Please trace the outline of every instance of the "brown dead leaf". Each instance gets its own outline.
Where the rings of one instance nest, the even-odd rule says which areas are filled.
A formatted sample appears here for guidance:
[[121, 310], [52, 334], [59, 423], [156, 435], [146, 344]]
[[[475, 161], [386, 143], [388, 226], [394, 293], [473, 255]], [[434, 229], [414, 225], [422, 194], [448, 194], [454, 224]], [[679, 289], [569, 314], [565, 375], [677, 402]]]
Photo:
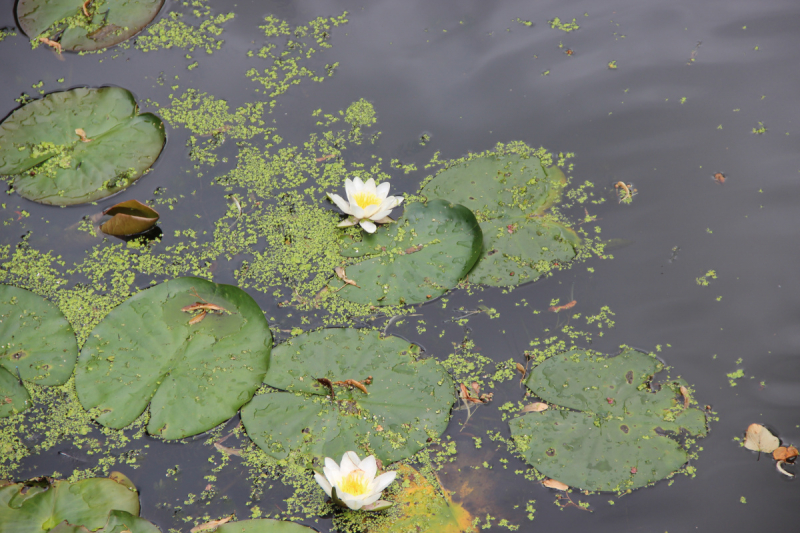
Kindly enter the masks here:
[[90, 17], [90, 13], [88, 11], [88, 5], [93, 1], [91, 0], [85, 0], [85, 1], [82, 6], [82, 10], [85, 16], [88, 18]]
[[241, 449], [232, 448], [224, 446], [218, 443], [214, 443], [214, 447], [219, 451], [227, 455], [232, 455], [241, 456]]
[[45, 37], [39, 37], [39, 41], [49, 46], [55, 50], [58, 54], [62, 54], [62, 47], [60, 43], [49, 39]]
[[526, 375], [527, 372], [524, 366], [519, 363], [516, 363], [516, 369], [522, 376], [521, 380], [522, 379], [524, 379]]
[[777, 461], [785, 461], [791, 459], [800, 455], [798, 452], [798, 449], [793, 446], [787, 447], [782, 446], [777, 448], [773, 452], [773, 458]]
[[203, 524], [196, 526], [190, 530], [190, 533], [198, 533], [202, 531], [212, 530], [230, 521], [233, 517], [233, 515], [228, 516], [228, 517], [217, 520], [213, 520]]
[[767, 453], [772, 453], [780, 446], [780, 440], [775, 436], [766, 428], [762, 425], [754, 423], [747, 427], [744, 445], [747, 449]]
[[352, 285], [360, 288], [355, 281], [347, 278], [345, 270], [343, 267], [338, 266], [333, 269], [336, 274], [344, 283]]
[[85, 132], [82, 128], [78, 128], [74, 130], [76, 135], [77, 134], [80, 138], [81, 142], [87, 143], [92, 141], [92, 139], [87, 138], [87, 136]]
[[469, 392], [465, 384], [461, 383], [460, 386], [461, 393], [460, 397], [465, 401], [475, 403], [484, 403], [480, 399], [472, 397]]
[[315, 161], [319, 163], [335, 157], [335, 154], [329, 154], [315, 159]]
[[418, 252], [423, 249], [423, 245], [415, 245], [417, 246], [412, 246], [404, 250], [404, 254], [412, 254]]
[[570, 487], [564, 483], [550, 478], [546, 478], [542, 483], [545, 487], [552, 488], [556, 490], [567, 491]]
[[688, 390], [685, 386], [681, 386], [680, 389], [679, 389], [684, 398], [684, 409], [688, 408], [690, 403], [690, 396]]
[[[345, 379], [347, 380], [333, 382], [333, 385], [342, 386], [351, 386], [357, 388], [366, 394], [369, 394], [364, 384], [356, 380], [352, 379]], [[370, 376], [369, 381], [371, 384], [371, 378]]]
[[213, 311], [224, 312], [228, 311], [224, 308], [215, 304], [200, 302], [195, 303], [184, 307], [180, 311], [187, 312], [191, 312], [197, 310]]
[[525, 406], [519, 413], [537, 412], [541, 412], [546, 410], [549, 408], [548, 404], [540, 402], [536, 402]]
[[331, 397], [331, 399], [335, 399], [335, 393], [333, 387], [333, 383], [327, 378], [316, 378], [316, 381], [327, 388], [329, 390]]
[[472, 382], [471, 385], [472, 389], [475, 393], [476, 397], [480, 395], [480, 387], [478, 383], [476, 382]]
[[199, 314], [191, 319], [188, 323], [190, 325], [194, 325], [200, 322], [204, 319], [207, 314], [207, 313], [206, 309]]

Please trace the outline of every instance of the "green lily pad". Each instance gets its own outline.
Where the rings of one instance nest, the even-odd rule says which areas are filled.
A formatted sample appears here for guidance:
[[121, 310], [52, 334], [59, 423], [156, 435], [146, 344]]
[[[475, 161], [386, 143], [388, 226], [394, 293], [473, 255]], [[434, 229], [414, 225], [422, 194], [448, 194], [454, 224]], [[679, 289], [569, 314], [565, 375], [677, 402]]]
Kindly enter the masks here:
[[[91, 333], [79, 356], [76, 371], [76, 387], [79, 400], [86, 409], [99, 409], [98, 422], [108, 427], [121, 428], [130, 424], [150, 405], [148, 432], [169, 439], [177, 439], [203, 432], [232, 417], [252, 396], [260, 384], [268, 366], [272, 339], [265, 317], [257, 304], [245, 291], [233, 286], [213, 283], [199, 278], [187, 277], [172, 280], [140, 292], [113, 310]], [[216, 311], [207, 306], [219, 306]]]
[[560, 199], [562, 189], [567, 183], [565, 176], [557, 167], [544, 168], [538, 158], [515, 155], [490, 155], [449, 167], [433, 178], [420, 192], [429, 198], [444, 198], [466, 206], [478, 215], [484, 236], [484, 242], [481, 257], [470, 274], [470, 281], [493, 286], [514, 286], [537, 279], [549, 270], [554, 262], [568, 262], [575, 257], [580, 240], [574, 231], [554, 221], [539, 217]]
[[545, 169], [538, 158], [515, 155], [492, 155], [475, 159], [449, 167], [438, 174], [422, 188], [421, 193], [430, 199], [441, 198], [465, 206], [477, 214], [482, 220], [493, 219], [502, 216], [514, 217], [521, 216], [539, 215], [559, 200], [561, 192], [566, 183], [565, 175], [556, 167]]
[[93, 51], [115, 45], [128, 39], [139, 32], [154, 19], [161, 8], [164, 0], [93, 0], [86, 5], [84, 13], [83, 1], [75, 0], [19, 0], [16, 11], [21, 28], [29, 38], [33, 40], [43, 37], [58, 41], [64, 50], [81, 51]]
[[128, 90], [112, 87], [98, 88], [81, 88], [50, 94], [16, 110], [0, 124], [0, 175], [15, 176], [14, 188], [21, 196], [37, 202], [54, 205], [70, 205], [94, 201], [114, 194], [130, 186], [148, 170], [158, 157], [165, 143], [165, 134], [161, 120], [151, 113], [139, 114], [133, 95]]
[[116, 236], [129, 236], [144, 232], [151, 228], [159, 220], [159, 214], [152, 208], [133, 199], [128, 201], [117, 204], [103, 211], [103, 215], [108, 215], [113, 217], [101, 225], [100, 228], [103, 233]]
[[96, 530], [110, 522], [109, 513], [113, 510], [123, 511], [135, 516], [139, 514], [138, 492], [110, 478], [90, 478], [73, 483], [63, 480], [51, 480], [47, 478], [39, 478], [28, 482], [11, 484], [0, 487], [0, 533], [28, 533], [36, 531], [50, 531], [64, 521], [68, 523], [84, 526], [90, 530]]
[[291, 522], [271, 519], [253, 519], [234, 522], [229, 522], [215, 529], [213, 533], [313, 533], [315, 530], [305, 526]]
[[20, 379], [47, 386], [64, 384], [72, 374], [78, 352], [77, 341], [71, 326], [59, 309], [51, 302], [30, 291], [7, 285], [0, 285], [0, 418], [25, 410], [29, 405], [29, 396], [25, 388], [19, 383]]
[[518, 448], [526, 460], [543, 474], [571, 486], [586, 490], [601, 491], [618, 491], [641, 487], [669, 476], [681, 468], [689, 459], [686, 449], [674, 437], [681, 429], [699, 437], [706, 434], [705, 414], [696, 408], [685, 408], [679, 389], [683, 382], [677, 380], [666, 383], [655, 393], [649, 387], [652, 376], [664, 367], [658, 360], [638, 351], [627, 349], [616, 357], [605, 358], [580, 350], [574, 350], [549, 358], [532, 370], [525, 384], [541, 399], [563, 408], [529, 413], [510, 421], [511, 434]]
[[[347, 450], [373, 454], [386, 464], [409, 457], [425, 446], [428, 438], [440, 435], [446, 428], [455, 397], [453, 381], [434, 359], [416, 359], [414, 346], [396, 337], [381, 338], [378, 332], [353, 329], [326, 329], [300, 335], [275, 348], [270, 368], [264, 379], [265, 384], [280, 390], [258, 395], [242, 409], [242, 421], [251, 439], [268, 454], [280, 459], [296, 449], [320, 457], [341, 457]], [[355, 386], [336, 385], [347, 380], [357, 380], [367, 389], [367, 394]], [[331, 388], [318, 379], [328, 380], [336, 396], [331, 398]]]
[[[109, 513], [107, 523], [101, 528], [93, 532], [95, 533], [161, 533], [160, 529], [153, 523], [124, 511], [113, 510]], [[50, 533], [90, 533], [91, 530], [82, 525], [75, 525], [63, 522], [50, 531]]]
[[337, 293], [346, 299], [358, 303], [378, 306], [420, 303], [439, 296], [457, 285], [478, 260], [482, 244], [481, 230], [473, 213], [465, 207], [442, 200], [431, 200], [428, 204], [412, 203], [406, 206], [403, 216], [394, 224], [384, 225], [374, 234], [366, 234], [361, 242], [345, 244], [341, 254], [347, 257], [370, 257], [364, 261], [347, 267], [347, 276], [356, 282], [359, 287], [348, 285]]
[[565, 263], [571, 261], [576, 255], [576, 248], [581, 240], [573, 230], [557, 222], [532, 220], [523, 217], [495, 219], [481, 223], [484, 240], [483, 252], [481, 258], [469, 274], [470, 282], [495, 286], [515, 286], [528, 281], [534, 281], [550, 270], [553, 263]]

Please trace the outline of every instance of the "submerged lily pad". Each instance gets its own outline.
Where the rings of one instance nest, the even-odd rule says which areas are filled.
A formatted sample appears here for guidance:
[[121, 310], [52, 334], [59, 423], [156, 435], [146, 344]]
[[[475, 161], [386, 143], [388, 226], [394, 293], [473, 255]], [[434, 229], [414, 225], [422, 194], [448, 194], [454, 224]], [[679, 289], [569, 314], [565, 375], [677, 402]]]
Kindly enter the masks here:
[[414, 346], [396, 337], [381, 338], [379, 332], [349, 329], [326, 329], [300, 335], [274, 349], [270, 368], [264, 379], [265, 384], [280, 390], [258, 395], [242, 409], [242, 421], [251, 439], [267, 453], [279, 459], [296, 450], [322, 457], [340, 457], [349, 450], [373, 454], [387, 464], [411, 456], [424, 446], [429, 438], [440, 435], [446, 428], [455, 396], [452, 380], [434, 359], [416, 359]]
[[66, 383], [72, 373], [78, 353], [77, 341], [71, 326], [59, 309], [51, 302], [30, 291], [7, 285], [0, 285], [0, 418], [24, 410], [29, 406], [29, 395], [19, 381], [23, 380], [49, 386]]
[[20, 25], [27, 36], [32, 40], [44, 37], [58, 41], [63, 49], [75, 51], [90, 51], [102, 49], [125, 41], [142, 30], [147, 24], [153, 20], [163, 5], [164, 0], [94, 0], [85, 3], [78, 0], [19, 0], [16, 11]]
[[401, 464], [397, 470], [399, 478], [396, 483], [403, 488], [392, 500], [394, 505], [388, 512], [389, 519], [381, 522], [375, 527], [369, 529], [369, 533], [400, 533], [426, 531], [440, 533], [461, 533], [471, 529], [473, 518], [461, 504], [452, 501], [449, 491], [442, 489], [441, 493], [421, 474], [409, 466]]
[[140, 114], [132, 94], [123, 88], [106, 87], [102, 88], [81, 88], [50, 94], [16, 110], [0, 124], [0, 174], [14, 176], [14, 188], [21, 196], [37, 202], [54, 205], [70, 205], [93, 201], [112, 195], [130, 186], [146, 172], [158, 157], [165, 143], [165, 135], [162, 120], [150, 113]]
[[[94, 531], [94, 533], [161, 533], [161, 530], [154, 524], [146, 520], [125, 511], [114, 510], [109, 513], [107, 522], [103, 527]], [[91, 530], [82, 525], [76, 525], [70, 524], [65, 521], [60, 524], [50, 531], [50, 533], [90, 533]]]
[[515, 218], [500, 218], [481, 223], [484, 240], [483, 252], [481, 258], [469, 274], [470, 282], [495, 286], [514, 286], [529, 281], [534, 281], [549, 270], [554, 262], [567, 263], [576, 256], [576, 248], [581, 240], [573, 230], [557, 222], [532, 220], [522, 217]]
[[313, 533], [316, 531], [303, 525], [290, 522], [271, 519], [253, 519], [234, 522], [229, 522], [213, 530], [216, 533]]
[[[0, 487], [0, 532], [7, 533], [49, 531], [65, 521], [69, 524], [83, 526], [91, 531], [95, 530], [116, 519], [109, 516], [112, 510], [122, 511], [134, 516], [139, 515], [139, 505], [138, 494], [128, 479], [121, 474], [114, 472], [117, 479], [125, 478], [125, 484], [110, 478], [90, 478], [71, 483], [64, 480], [51, 480], [47, 478], [40, 478], [22, 483], [8, 484]], [[132, 533], [150, 533], [148, 529], [140, 529]]]
[[563, 408], [529, 413], [510, 421], [511, 434], [519, 450], [527, 461], [543, 474], [571, 486], [586, 490], [617, 491], [638, 488], [669, 476], [681, 468], [688, 460], [688, 452], [673, 436], [682, 429], [693, 435], [706, 435], [706, 421], [704, 413], [697, 409], [684, 407], [684, 399], [679, 399], [681, 382], [677, 380], [665, 384], [655, 393], [648, 386], [654, 374], [664, 368], [658, 359], [628, 348], [617, 357], [605, 358], [580, 350], [573, 350], [550, 358], [532, 370], [525, 384], [541, 399]]
[[420, 192], [429, 198], [443, 198], [465, 205], [480, 217], [484, 240], [481, 258], [470, 274], [470, 281], [493, 286], [513, 286], [537, 279], [549, 270], [554, 262], [568, 262], [575, 257], [580, 240], [574, 231], [557, 222], [539, 217], [560, 199], [561, 191], [566, 184], [566, 176], [556, 167], [544, 168], [538, 158], [515, 155], [493, 155], [475, 159], [447, 168], [432, 179]]
[[267, 370], [271, 345], [271, 334], [261, 309], [249, 295], [237, 287], [213, 283], [199, 278], [187, 277], [172, 280], [140, 292], [113, 310], [91, 333], [79, 356], [76, 372], [76, 387], [79, 400], [86, 409], [99, 408], [98, 422], [111, 428], [122, 428], [131, 423], [150, 405], [149, 433], [160, 435], [166, 439], [177, 439], [203, 432], [230, 418], [252, 397]]
[[151, 228], [159, 220], [159, 213], [134, 199], [117, 204], [103, 211], [103, 215], [108, 215], [113, 217], [100, 226], [101, 231], [107, 234], [117, 236], [129, 236], [144, 232]]
[[431, 200], [428, 204], [414, 203], [408, 205], [402, 217], [396, 223], [382, 226], [375, 234], [366, 234], [361, 242], [350, 243], [342, 247], [342, 255], [349, 257], [370, 257], [364, 261], [347, 267], [347, 276], [359, 285], [348, 285], [339, 292], [342, 297], [353, 302], [378, 306], [420, 303], [439, 296], [455, 286], [477, 262], [482, 246], [482, 234], [474, 214], [466, 207], [441, 200]]

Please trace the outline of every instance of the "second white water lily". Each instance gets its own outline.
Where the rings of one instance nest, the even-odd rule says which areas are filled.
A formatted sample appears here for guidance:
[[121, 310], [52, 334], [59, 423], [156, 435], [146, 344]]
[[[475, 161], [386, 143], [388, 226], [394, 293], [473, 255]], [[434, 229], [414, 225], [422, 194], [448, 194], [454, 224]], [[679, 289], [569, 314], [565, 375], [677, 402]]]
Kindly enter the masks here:
[[364, 182], [358, 176], [351, 180], [346, 178], [345, 185], [347, 200], [336, 194], [328, 193], [328, 197], [349, 217], [340, 223], [339, 227], [346, 227], [358, 224], [369, 233], [374, 233], [376, 229], [375, 223], [388, 223], [394, 221], [387, 215], [404, 200], [402, 196], [388, 196], [390, 185], [388, 181], [376, 186], [375, 181], [371, 178]]
[[376, 477], [377, 471], [377, 464], [374, 456], [370, 455], [361, 461], [355, 452], [349, 451], [343, 455], [340, 465], [330, 458], [325, 458], [324, 476], [315, 472], [315, 478], [329, 497], [337, 503], [343, 504], [352, 509], [357, 510], [361, 509], [374, 511], [387, 508], [392, 505], [388, 502], [378, 500], [382, 492], [395, 478], [396, 472], [392, 471], [384, 473]]

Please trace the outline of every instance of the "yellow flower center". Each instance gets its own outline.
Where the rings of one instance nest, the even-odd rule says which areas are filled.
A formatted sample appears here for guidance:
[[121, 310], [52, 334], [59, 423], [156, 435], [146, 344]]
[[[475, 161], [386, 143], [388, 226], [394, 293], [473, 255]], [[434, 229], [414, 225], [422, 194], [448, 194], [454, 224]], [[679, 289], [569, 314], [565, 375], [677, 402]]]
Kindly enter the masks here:
[[365, 209], [369, 206], [380, 205], [381, 203], [380, 199], [374, 194], [368, 191], [362, 191], [353, 195], [353, 198], [358, 206], [363, 209]]
[[340, 484], [341, 490], [353, 496], [359, 496], [366, 493], [369, 485], [368, 481], [363, 470], [356, 469], [343, 478]]

